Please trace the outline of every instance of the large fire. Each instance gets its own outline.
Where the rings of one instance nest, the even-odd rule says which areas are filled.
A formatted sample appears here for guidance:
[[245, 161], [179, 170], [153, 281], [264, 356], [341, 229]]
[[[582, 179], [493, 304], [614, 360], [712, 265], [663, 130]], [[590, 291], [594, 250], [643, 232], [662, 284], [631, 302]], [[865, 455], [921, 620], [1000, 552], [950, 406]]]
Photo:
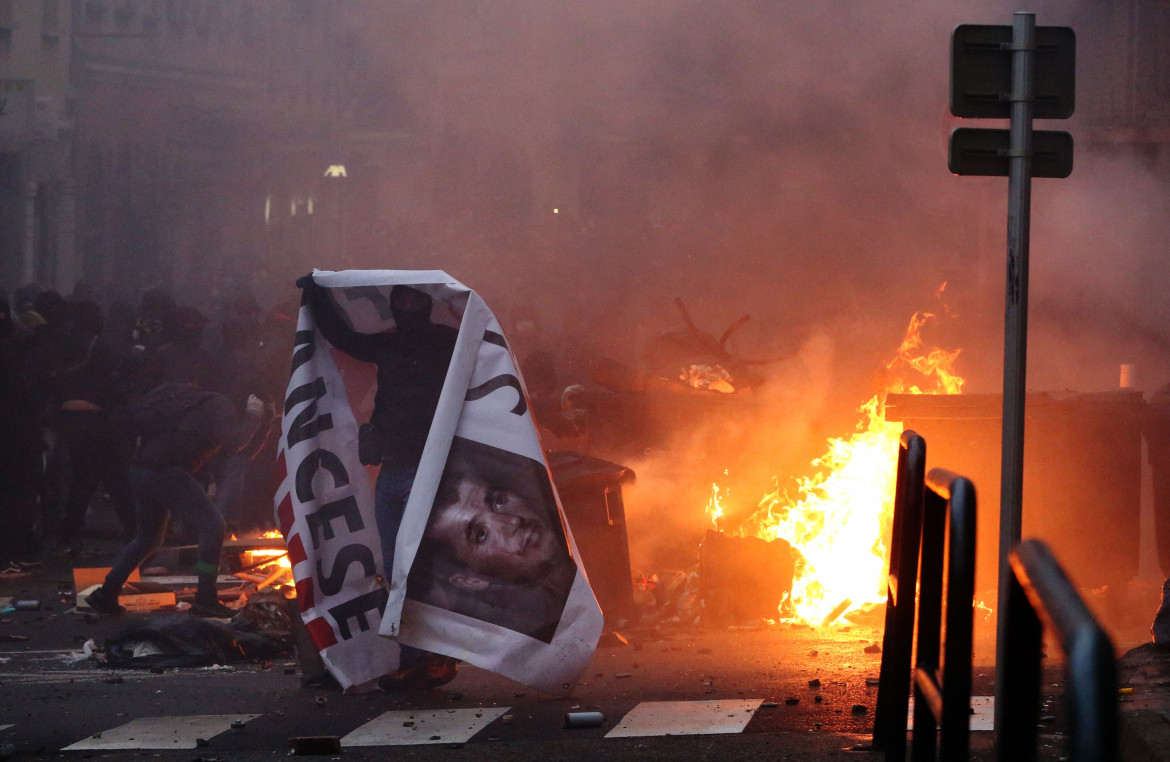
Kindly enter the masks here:
[[[775, 488], [760, 499], [757, 510], [734, 531], [735, 535], [787, 540], [798, 555], [792, 595], [782, 608], [782, 618], [805, 623], [831, 623], [848, 617], [846, 613], [884, 602], [888, 555], [884, 538], [888, 535], [893, 513], [895, 471], [902, 423], [885, 421], [885, 398], [888, 393], [961, 394], [963, 381], [951, 368], [961, 350], [923, 349], [920, 329], [936, 316], [929, 313], [915, 313], [895, 357], [886, 365], [889, 380], [885, 389], [858, 408], [862, 416], [855, 434], [829, 441], [827, 453], [812, 462], [816, 474], [797, 480], [795, 499], [774, 480]], [[723, 515], [721, 488], [715, 484], [707, 509], [714, 523]], [[922, 377], [914, 384], [907, 377], [910, 370]]]

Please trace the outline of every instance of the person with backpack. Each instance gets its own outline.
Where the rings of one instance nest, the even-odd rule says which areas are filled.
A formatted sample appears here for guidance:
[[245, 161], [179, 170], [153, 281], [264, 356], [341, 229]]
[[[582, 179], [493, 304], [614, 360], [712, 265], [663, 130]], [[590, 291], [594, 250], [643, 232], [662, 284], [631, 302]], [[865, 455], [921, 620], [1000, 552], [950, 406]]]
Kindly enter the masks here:
[[218, 601], [217, 581], [225, 529], [224, 518], [195, 475], [219, 451], [235, 452], [246, 446], [260, 424], [267, 407], [258, 396], [249, 395], [242, 416], [228, 397], [188, 383], [165, 383], [151, 390], [126, 410], [126, 427], [138, 437], [138, 447], [128, 474], [136, 510], [136, 534], [116, 559], [102, 586], [85, 598], [88, 605], [100, 614], [115, 615], [125, 611], [118, 601], [122, 586], [133, 571], [163, 544], [172, 510], [197, 530], [197, 588], [191, 612], [200, 617], [229, 618], [236, 612]]

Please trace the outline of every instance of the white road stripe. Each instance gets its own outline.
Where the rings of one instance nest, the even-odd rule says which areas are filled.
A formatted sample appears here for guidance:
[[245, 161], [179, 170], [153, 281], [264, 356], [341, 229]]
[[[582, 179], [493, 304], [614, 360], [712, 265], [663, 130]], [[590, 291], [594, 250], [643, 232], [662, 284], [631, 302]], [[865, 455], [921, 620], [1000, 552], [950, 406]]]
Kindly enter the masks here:
[[620, 723], [607, 734], [606, 738], [615, 737], [740, 733], [751, 719], [763, 700], [712, 700], [708, 701], [684, 701], [644, 702], [639, 704], [624, 717]]
[[[970, 731], [994, 731], [994, 696], [970, 696], [972, 712], [969, 727]], [[907, 731], [913, 730], [914, 701], [912, 697], [909, 704]]]
[[508, 711], [508, 707], [492, 707], [488, 708], [467, 708], [431, 711], [389, 711], [373, 719], [342, 738], [341, 743], [342, 747], [452, 743], [464, 743], [493, 721]]
[[230, 729], [233, 722], [240, 721], [246, 722], [260, 715], [250, 714], [246, 715], [199, 715], [145, 718], [139, 718], [123, 725], [100, 733], [66, 747], [62, 751], [132, 749], [197, 749], [197, 739], [209, 739]]

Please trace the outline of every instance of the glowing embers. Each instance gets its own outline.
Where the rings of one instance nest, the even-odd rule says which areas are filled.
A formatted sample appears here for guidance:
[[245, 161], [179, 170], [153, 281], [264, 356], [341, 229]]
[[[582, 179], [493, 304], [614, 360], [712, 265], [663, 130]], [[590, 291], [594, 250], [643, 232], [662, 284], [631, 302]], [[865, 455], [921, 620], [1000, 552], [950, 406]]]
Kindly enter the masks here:
[[293, 583], [291, 565], [282, 535], [278, 530], [270, 530], [256, 537], [240, 541], [233, 535], [228, 545], [228, 550], [234, 549], [238, 551], [240, 568], [232, 573], [235, 577], [254, 584], [257, 591], [268, 587], [283, 585], [291, 591]]
[[[781, 619], [813, 624], [842, 623], [883, 602], [889, 552], [884, 540], [889, 534], [894, 502], [895, 472], [902, 423], [885, 421], [884, 401], [887, 393], [960, 394], [963, 381], [951, 368], [961, 350], [924, 349], [920, 330], [934, 315], [916, 312], [895, 357], [885, 365], [890, 375], [884, 390], [859, 407], [862, 417], [857, 431], [850, 436], [829, 440], [826, 453], [812, 462], [813, 475], [796, 480], [794, 497], [774, 479], [774, 488], [760, 499], [756, 511], [730, 534], [767, 540], [781, 539], [791, 544], [796, 567], [790, 596], [780, 607]], [[723, 514], [723, 499], [716, 484], [707, 509], [714, 524]]]
[[731, 374], [726, 369], [719, 365], [692, 364], [683, 368], [679, 378], [693, 388], [731, 394], [736, 391]]

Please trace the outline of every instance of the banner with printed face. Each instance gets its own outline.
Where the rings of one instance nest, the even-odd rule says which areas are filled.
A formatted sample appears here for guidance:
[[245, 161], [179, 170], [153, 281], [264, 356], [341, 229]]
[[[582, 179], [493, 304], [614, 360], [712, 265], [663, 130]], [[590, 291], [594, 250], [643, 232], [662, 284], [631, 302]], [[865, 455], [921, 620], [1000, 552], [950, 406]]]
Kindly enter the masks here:
[[551, 693], [568, 693], [591, 660], [603, 623], [545, 461], [517, 365], [495, 317], [477, 294], [440, 271], [313, 271], [300, 312], [284, 413], [279, 465], [286, 474], [275, 497], [277, 521], [288, 545], [302, 618], [325, 663], [344, 688], [361, 690], [397, 667], [399, 643], [456, 658]]

